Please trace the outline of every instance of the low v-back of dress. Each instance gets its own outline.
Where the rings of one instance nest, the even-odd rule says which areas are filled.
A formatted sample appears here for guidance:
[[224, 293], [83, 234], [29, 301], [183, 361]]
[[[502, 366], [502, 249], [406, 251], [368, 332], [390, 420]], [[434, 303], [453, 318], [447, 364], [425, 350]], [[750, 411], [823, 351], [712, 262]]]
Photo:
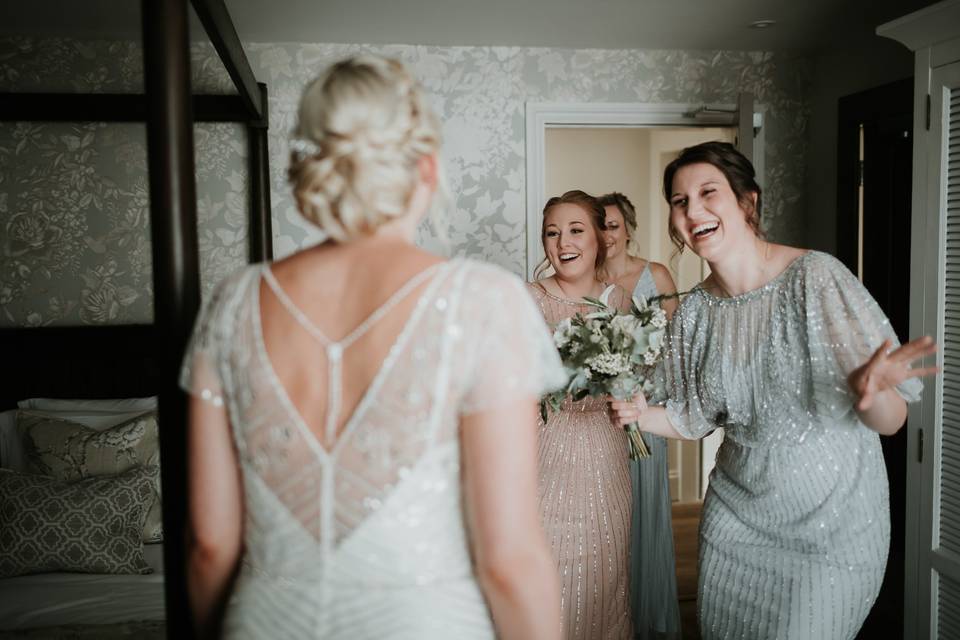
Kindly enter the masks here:
[[[376, 394], [382, 380], [388, 375], [396, 360], [396, 355], [402, 348], [423, 310], [423, 301], [428, 298], [433, 289], [429, 284], [418, 298], [413, 310], [402, 325], [364, 391], [360, 396], [352, 412], [341, 420], [343, 387], [343, 354], [366, 334], [395, 307], [436, 274], [443, 263], [436, 263], [422, 270], [410, 278], [356, 326], [343, 337], [337, 340], [331, 339], [303, 312], [284, 290], [269, 267], [263, 269], [263, 278], [281, 305], [306, 332], [323, 347], [326, 357], [328, 370], [326, 416], [322, 442], [292, 400], [288, 391], [283, 387], [282, 393], [295, 421], [310, 433], [318, 446], [328, 452], [336, 449], [338, 440], [347, 436], [351, 425], [356, 423], [369, 403], [369, 399]], [[266, 353], [269, 371], [279, 386], [283, 385], [268, 352]], [[261, 318], [261, 330], [257, 337], [266, 352], [266, 342], [263, 335]], [[263, 310], [258, 298], [256, 306]]]
[[460, 482], [459, 417], [463, 414], [490, 409], [526, 396], [533, 397], [563, 382], [562, 369], [537, 311], [519, 279], [499, 269], [464, 259], [441, 264], [421, 278], [427, 283], [384, 362], [329, 451], [320, 446], [281, 386], [263, 344], [258, 290], [262, 280], [271, 278], [265, 265], [251, 266], [219, 286], [205, 305], [189, 348], [181, 384], [199, 397], [224, 399], [237, 449], [244, 489], [244, 557], [225, 619], [227, 637], [404, 638], [492, 638], [494, 634], [488, 610], [475, 577], [465, 525]]

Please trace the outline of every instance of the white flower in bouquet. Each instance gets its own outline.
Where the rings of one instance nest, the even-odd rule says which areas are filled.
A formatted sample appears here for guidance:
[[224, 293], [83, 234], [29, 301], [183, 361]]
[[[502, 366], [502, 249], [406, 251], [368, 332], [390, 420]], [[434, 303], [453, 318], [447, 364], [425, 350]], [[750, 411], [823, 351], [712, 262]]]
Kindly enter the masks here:
[[590, 369], [600, 374], [611, 376], [617, 376], [621, 374], [629, 374], [632, 368], [628, 357], [622, 353], [600, 353], [587, 360], [587, 364]]
[[574, 333], [571, 318], [564, 318], [557, 326], [554, 332], [554, 343], [559, 348], [565, 347], [570, 341]]
[[654, 366], [658, 362], [660, 354], [660, 349], [648, 349], [644, 354], [644, 363], [649, 366]]
[[632, 336], [641, 325], [639, 318], [630, 314], [621, 314], [614, 317], [611, 321], [611, 326], [616, 336]]

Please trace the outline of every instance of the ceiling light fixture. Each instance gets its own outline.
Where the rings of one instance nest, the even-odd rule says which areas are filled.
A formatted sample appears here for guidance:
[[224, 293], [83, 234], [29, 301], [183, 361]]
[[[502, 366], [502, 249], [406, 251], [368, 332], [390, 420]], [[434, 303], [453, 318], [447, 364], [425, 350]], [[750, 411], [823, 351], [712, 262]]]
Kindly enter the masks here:
[[748, 27], [752, 29], [766, 29], [772, 27], [776, 25], [776, 20], [770, 19], [760, 19], [749, 23]]

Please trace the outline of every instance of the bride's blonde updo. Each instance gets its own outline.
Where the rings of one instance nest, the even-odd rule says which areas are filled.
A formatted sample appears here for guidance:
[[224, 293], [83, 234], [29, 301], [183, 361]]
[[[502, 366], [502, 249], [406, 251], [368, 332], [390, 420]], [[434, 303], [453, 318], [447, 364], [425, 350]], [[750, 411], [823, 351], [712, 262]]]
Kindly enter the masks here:
[[381, 225], [404, 214], [415, 185], [418, 159], [439, 151], [441, 138], [439, 124], [425, 100], [419, 84], [399, 61], [364, 54], [338, 62], [305, 88], [299, 107], [298, 122], [291, 145], [291, 157], [288, 176], [300, 212], [335, 241], [341, 242], [372, 233]]

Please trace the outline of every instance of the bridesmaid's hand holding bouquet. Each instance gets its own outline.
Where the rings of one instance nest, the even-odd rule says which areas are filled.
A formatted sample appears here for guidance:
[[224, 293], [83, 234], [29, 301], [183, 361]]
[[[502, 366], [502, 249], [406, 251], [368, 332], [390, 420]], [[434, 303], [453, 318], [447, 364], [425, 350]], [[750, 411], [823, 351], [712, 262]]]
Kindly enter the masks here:
[[[595, 310], [585, 315], [578, 314], [560, 322], [554, 330], [553, 338], [568, 376], [568, 383], [562, 388], [545, 396], [541, 404], [541, 411], [545, 421], [548, 406], [556, 411], [568, 395], [576, 402], [588, 397], [612, 397], [617, 400], [629, 400], [642, 393], [648, 396], [653, 389], [653, 372], [661, 357], [667, 319], [664, 311], [655, 302], [658, 298], [633, 297], [630, 311], [625, 314], [607, 304], [614, 286], [606, 288], [600, 299], [584, 298], [585, 303]], [[630, 458], [635, 460], [650, 456], [636, 423], [625, 425], [628, 436]]]

